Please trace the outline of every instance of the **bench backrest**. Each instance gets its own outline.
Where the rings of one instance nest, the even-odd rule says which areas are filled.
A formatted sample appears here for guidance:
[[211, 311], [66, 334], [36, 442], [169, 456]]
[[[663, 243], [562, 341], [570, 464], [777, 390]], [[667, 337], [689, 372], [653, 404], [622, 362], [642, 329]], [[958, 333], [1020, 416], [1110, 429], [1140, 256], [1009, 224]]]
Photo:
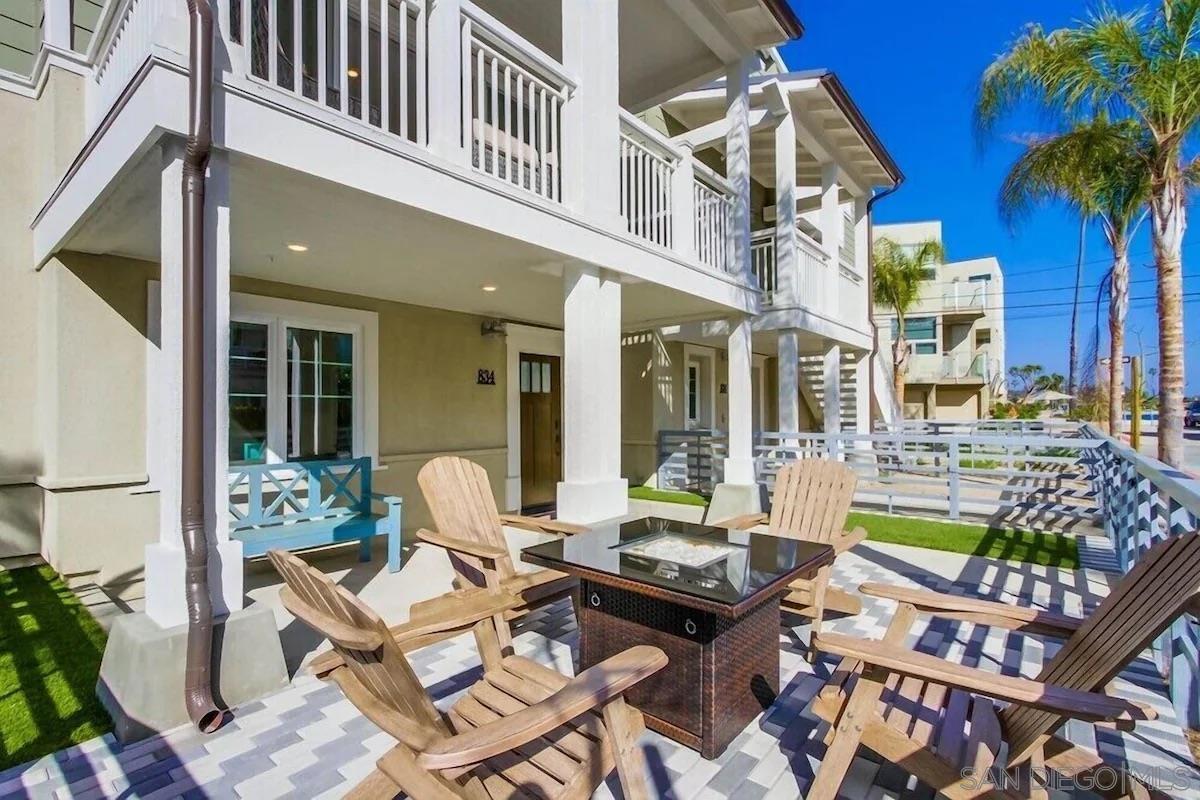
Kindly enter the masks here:
[[353, 459], [240, 466], [231, 468], [228, 491], [231, 526], [234, 530], [321, 518], [369, 513], [371, 504], [371, 462], [369, 457]]

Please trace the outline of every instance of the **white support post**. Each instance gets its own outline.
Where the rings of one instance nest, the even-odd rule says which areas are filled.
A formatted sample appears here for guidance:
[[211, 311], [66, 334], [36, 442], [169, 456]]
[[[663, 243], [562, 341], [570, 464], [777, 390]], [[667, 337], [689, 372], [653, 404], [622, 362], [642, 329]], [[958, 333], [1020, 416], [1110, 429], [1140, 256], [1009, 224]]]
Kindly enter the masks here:
[[562, 194], [565, 204], [606, 225], [621, 226], [619, 204], [620, 123], [618, 47], [598, 45], [618, 41], [619, 3], [593, 0], [561, 0], [562, 64], [580, 83], [564, 106], [562, 114]]
[[72, 50], [72, 0], [45, 0], [43, 7], [43, 14], [42, 41], [44, 45], [63, 50]]
[[799, 331], [795, 329], [785, 329], [778, 332], [778, 409], [779, 431], [786, 433], [799, 432], [799, 345]]
[[[182, 143], [172, 139], [164, 146], [161, 174], [160, 374], [163, 386], [154, 396], [158, 408], [152, 409], [161, 446], [156, 450], [161, 463], [149, 465], [159, 487], [159, 541], [146, 547], [146, 613], [163, 629], [187, 623], [184, 589], [185, 566], [181, 535], [180, 500], [182, 407]], [[206, 521], [210, 550], [209, 575], [214, 613], [219, 616], [243, 608], [243, 567], [241, 543], [229, 540], [227, 482], [229, 302], [230, 241], [229, 162], [226, 153], [214, 152], [209, 163], [205, 200], [205, 410]]]
[[[432, 0], [427, 11], [428, 44], [427, 49], [427, 108], [428, 142], [434, 152], [461, 165], [470, 165], [469, 143], [463, 139], [463, 59], [461, 54], [463, 17], [460, 0]], [[418, 131], [418, 141], [422, 132]]]
[[[870, 350], [859, 353], [855, 365], [855, 410], [856, 432], [860, 434], [868, 434], [872, 433], [870, 422], [870, 409], [872, 400], [870, 389], [871, 357]], [[863, 441], [858, 444], [865, 446], [865, 449], [870, 449], [870, 442]]]
[[841, 346], [834, 343], [828, 345], [823, 357], [823, 411], [824, 433], [829, 434], [837, 434], [841, 432]]
[[843, 230], [842, 213], [839, 201], [838, 166], [834, 163], [825, 163], [821, 169], [822, 183], [821, 187], [819, 220], [823, 247], [828, 259], [827, 281], [825, 290], [826, 314], [837, 315], [839, 307], [838, 289], [840, 281], [839, 264], [839, 251]]
[[751, 232], [750, 205], [751, 176], [750, 171], [749, 77], [756, 65], [754, 57], [748, 57], [728, 65], [726, 85], [726, 120], [729, 126], [726, 136], [726, 177], [734, 189], [734, 204], [730, 246], [728, 251], [732, 260], [728, 270], [731, 274], [743, 276], [749, 281], [751, 272], [750, 243]]
[[696, 213], [694, 184], [695, 180], [695, 170], [693, 148], [685, 143], [680, 146], [682, 157], [672, 176], [672, 232], [674, 249], [683, 257], [690, 260], [696, 256]]
[[796, 128], [789, 104], [784, 115], [780, 118], [775, 133], [776, 203], [775, 241], [776, 279], [775, 305], [780, 306], [793, 306], [799, 303], [799, 257], [797, 241], [796, 184]]
[[725, 461], [724, 483], [738, 485], [749, 485], [757, 483], [753, 454], [752, 335], [751, 317], [742, 315], [730, 320], [728, 343], [728, 456]]
[[624, 515], [628, 511], [627, 481], [621, 477], [621, 287], [618, 280], [608, 278], [597, 268], [590, 265], [568, 265], [564, 269], [563, 394], [563, 481], [557, 485], [557, 511], [561, 519], [586, 524]]

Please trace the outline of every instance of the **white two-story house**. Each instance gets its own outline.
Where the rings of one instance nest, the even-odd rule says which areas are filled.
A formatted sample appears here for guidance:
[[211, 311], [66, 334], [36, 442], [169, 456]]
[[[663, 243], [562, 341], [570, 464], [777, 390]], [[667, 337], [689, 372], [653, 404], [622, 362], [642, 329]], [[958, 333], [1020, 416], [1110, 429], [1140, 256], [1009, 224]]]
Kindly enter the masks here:
[[[705, 489], [727, 477], [724, 445], [745, 436], [736, 426], [748, 416], [736, 411], [739, 400], [729, 376], [745, 369], [739, 362], [740, 335], [748, 338], [752, 392], [749, 417], [757, 454], [779, 431], [870, 432], [872, 407], [889, 421], [897, 414], [882, 359], [872, 359], [874, 344], [869, 283], [871, 199], [898, 186], [904, 176], [835, 74], [826, 70], [790, 71], [776, 50], [762, 52], [759, 67], [750, 79], [750, 158], [751, 270], [762, 293], [760, 313], [740, 332], [725, 318], [663, 319], [656, 327], [626, 336], [624, 469], [630, 481]], [[670, 138], [671, 146], [719, 172], [729, 168], [729, 125], [724, 115], [725, 79], [668, 100], [643, 117]]]
[[[905, 330], [910, 349], [904, 403], [905, 417], [955, 421], [987, 419], [993, 401], [1006, 397], [1004, 279], [998, 259], [991, 257], [929, 265], [916, 302], [905, 316]], [[903, 247], [930, 240], [943, 242], [941, 221], [878, 225], [874, 230], [875, 239], [888, 238]], [[877, 305], [875, 314], [880, 336], [880, 350], [889, 356], [899, 326], [893, 309]]]
[[[623, 343], [642, 331], [712, 319], [726, 326], [729, 480], [752, 481], [754, 338], [764, 303], [751, 264], [753, 149], [764, 137], [759, 51], [801, 35], [800, 23], [783, 0], [219, 0], [215, 22], [213, 140], [205, 193], [205, 471], [218, 613], [242, 606], [241, 548], [229, 533], [228, 473], [243, 466], [319, 459], [370, 458], [376, 492], [405, 497], [405, 529], [428, 523], [414, 474], [433, 455], [462, 454], [485, 466], [502, 508], [555, 502], [561, 518], [585, 523], [626, 513], [628, 488], [623, 473]], [[183, 169], [188, 126], [189, 38], [184, 0], [107, 0], [91, 18], [84, 0], [17, 0], [27, 25], [0, 75], [0, 171], [6, 182], [0, 205], [0, 309], [8, 323], [0, 382], [0, 557], [38, 552], [71, 582], [93, 582], [120, 596], [145, 595], [148, 616], [164, 627], [184, 621], [180, 516], [180, 431]], [[697, 116], [723, 120], [723, 133], [683, 144], [660, 135], [637, 115], [716, 81], [696, 97]], [[827, 166], [821, 210], [827, 231], [840, 230], [847, 201]], [[788, 175], [810, 173], [798, 125]], [[772, 119], [796, 105], [772, 82]], [[701, 157], [720, 139], [725, 163], [717, 170]], [[841, 137], [834, 108], [820, 141]], [[797, 191], [782, 214], [806, 213]], [[783, 242], [781, 260], [801, 247], [799, 238]], [[853, 199], [861, 220], [865, 178]]]

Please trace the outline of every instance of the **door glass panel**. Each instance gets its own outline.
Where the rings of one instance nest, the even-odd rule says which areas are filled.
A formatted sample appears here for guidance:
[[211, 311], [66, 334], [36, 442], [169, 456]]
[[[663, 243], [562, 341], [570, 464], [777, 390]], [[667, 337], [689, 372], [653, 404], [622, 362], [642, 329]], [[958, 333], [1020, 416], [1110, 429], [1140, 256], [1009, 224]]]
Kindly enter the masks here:
[[523, 360], [520, 363], [520, 392], [527, 393], [531, 391], [530, 362]]
[[230, 328], [229, 387], [229, 414], [228, 457], [231, 465], [244, 465], [264, 462], [266, 455], [267, 425], [268, 357], [268, 327], [264, 324], [232, 322]]
[[544, 362], [541, 364], [542, 384], [542, 391], [545, 393], [550, 393], [552, 389], [551, 386], [551, 366], [549, 362]]

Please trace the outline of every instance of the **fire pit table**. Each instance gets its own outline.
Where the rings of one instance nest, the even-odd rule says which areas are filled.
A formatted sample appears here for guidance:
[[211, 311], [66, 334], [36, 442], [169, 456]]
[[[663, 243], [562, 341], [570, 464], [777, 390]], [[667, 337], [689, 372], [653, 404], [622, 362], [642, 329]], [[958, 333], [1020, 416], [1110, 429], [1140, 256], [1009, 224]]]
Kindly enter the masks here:
[[814, 576], [818, 568], [834, 560], [831, 546], [657, 518], [646, 518], [590, 531], [524, 549], [521, 559], [579, 577], [575, 606], [580, 630], [580, 669], [585, 669], [638, 643], [658, 646], [669, 656], [669, 666], [631, 690], [627, 698], [644, 713], [649, 728], [701, 752], [705, 759], [717, 758], [744, 727], [775, 700], [779, 690], [780, 600], [794, 579]]

